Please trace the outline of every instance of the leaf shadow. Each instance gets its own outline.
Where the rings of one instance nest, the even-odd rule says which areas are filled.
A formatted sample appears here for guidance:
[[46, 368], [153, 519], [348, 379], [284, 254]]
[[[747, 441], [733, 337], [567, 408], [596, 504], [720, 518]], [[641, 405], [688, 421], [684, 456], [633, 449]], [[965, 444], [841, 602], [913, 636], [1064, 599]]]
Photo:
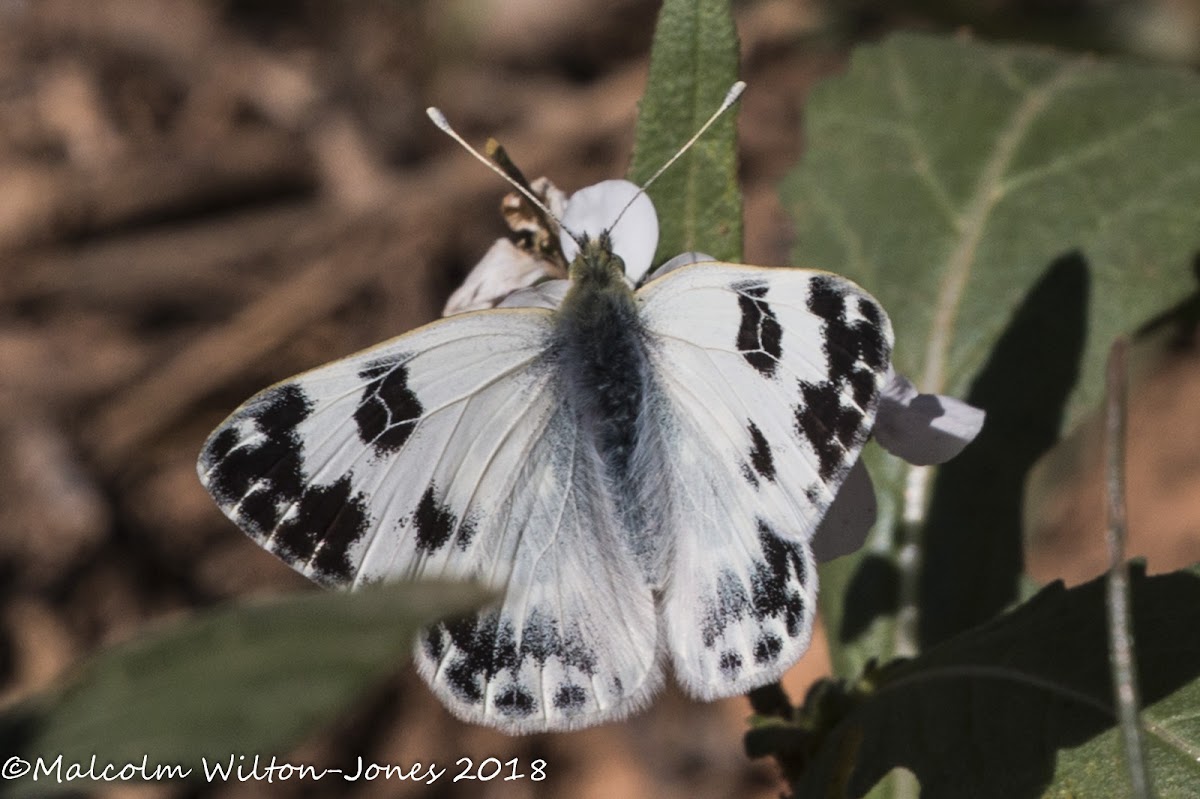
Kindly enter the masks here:
[[919, 587], [919, 642], [922, 650], [993, 617], [1017, 598], [1022, 559], [1020, 530], [1025, 478], [1036, 461], [1058, 440], [1069, 396], [1077, 381], [1085, 342], [1091, 277], [1086, 259], [1077, 249], [1056, 257], [1019, 306], [969, 391], [966, 402], [986, 410], [987, 416], [981, 435], [961, 454], [938, 470], [924, 531], [923, 564]]
[[837, 631], [837, 642], [844, 644], [855, 641], [869, 630], [872, 623], [878, 618], [894, 615], [899, 606], [900, 574], [894, 561], [880, 554], [868, 553], [861, 560], [847, 584], [841, 621]]
[[1163, 343], [1168, 352], [1188, 351], [1195, 346], [1195, 334], [1200, 324], [1200, 250], [1192, 255], [1192, 271], [1196, 284], [1191, 294], [1176, 304], [1144, 323], [1135, 333], [1135, 340], [1159, 336], [1163, 338]]
[[[911, 770], [920, 780], [922, 798], [1035, 799], [1043, 795], [1059, 767], [1081, 780], [1098, 767], [1104, 773], [1110, 766], [1060, 756], [1115, 727], [1107, 639], [1105, 577], [1072, 589], [1053, 583], [1019, 608], [941, 644], [910, 661], [895, 661], [874, 677], [874, 688], [843, 716], [795, 787], [799, 796], [820, 795], [820, 787], [844, 779], [846, 769], [854, 769], [846, 795], [860, 797], [898, 765]], [[1147, 577], [1143, 563], [1130, 567], [1133, 629], [1138, 643], [1136, 656], [1144, 707], [1151, 707], [1193, 684], [1200, 675], [1200, 640], [1192, 633], [1200, 619], [1200, 576], [1194, 570]], [[1121, 790], [1102, 772], [1081, 795], [1100, 795], [1095, 785]], [[1119, 773], [1117, 745], [1113, 744], [1111, 769]], [[1159, 737], [1153, 745], [1177, 748], [1178, 744]]]

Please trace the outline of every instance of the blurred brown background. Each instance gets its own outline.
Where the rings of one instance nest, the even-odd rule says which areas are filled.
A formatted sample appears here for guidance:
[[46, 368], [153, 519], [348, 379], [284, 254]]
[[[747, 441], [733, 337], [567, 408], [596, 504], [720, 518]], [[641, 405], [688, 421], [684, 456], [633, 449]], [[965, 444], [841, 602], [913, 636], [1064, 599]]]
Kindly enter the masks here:
[[[46, 686], [90, 651], [135, 634], [147, 624], [238, 597], [311, 588], [226, 521], [195, 480], [194, 460], [203, 438], [233, 407], [267, 384], [427, 322], [504, 227], [496, 209], [506, 188], [427, 122], [423, 108], [436, 103], [469, 140], [497, 137], [528, 176], [547, 175], [566, 191], [625, 172], [658, 3], [639, 0], [307, 0], [0, 0], [0, 699], [9, 701]], [[126, 788], [111, 795], [128, 796], [771, 796], [780, 790], [771, 764], [746, 762], [739, 740], [750, 708], [741, 698], [703, 706], [669, 691], [650, 711], [624, 723], [576, 733], [513, 739], [453, 721], [408, 670], [291, 758], [293, 762], [349, 766], [358, 754], [377, 762], [434, 761], [448, 768], [461, 756], [547, 759], [547, 781], [453, 785], [252, 783], [216, 789]], [[786, 264], [791, 233], [774, 188], [802, 153], [803, 98], [816, 81], [841, 69], [851, 45], [905, 27], [1056, 41], [1065, 46], [1125, 50], [1158, 60], [1196, 59], [1200, 12], [1196, 2], [1125, 3], [1080, 2], [908, 3], [758, 0], [736, 4], [747, 92], [739, 113], [748, 263]], [[1131, 491], [1133, 547], [1160, 570], [1200, 559], [1199, 367], [1188, 345], [1149, 378], [1134, 400]], [[1036, 577], [1087, 579], [1104, 567], [1097, 483], [1086, 466], [1082, 483], [1049, 496], [1030, 557]], [[794, 698], [829, 667], [821, 634], [785, 683]], [[1072, 457], [1085, 465], [1097, 456], [1083, 443]]]

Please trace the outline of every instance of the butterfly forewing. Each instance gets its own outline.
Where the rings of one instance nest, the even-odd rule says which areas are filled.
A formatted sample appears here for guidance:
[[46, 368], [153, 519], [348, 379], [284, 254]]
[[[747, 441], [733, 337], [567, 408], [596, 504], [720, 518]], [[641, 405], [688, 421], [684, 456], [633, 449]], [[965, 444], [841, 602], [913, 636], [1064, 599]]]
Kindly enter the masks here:
[[775, 679], [807, 649], [815, 609], [816, 577], [809, 541], [869, 433], [890, 357], [891, 330], [876, 301], [850, 282], [828, 273], [711, 263], [682, 268], [648, 285], [639, 292], [651, 359], [663, 399], [658, 424], [667, 430], [662, 464], [668, 500], [660, 510], [672, 547], [660, 609], [677, 678], [694, 696], [710, 698], [738, 693]]
[[508, 310], [464, 315], [445, 320], [267, 389], [241, 407], [212, 434], [199, 459], [200, 477], [226, 514], [265, 547], [304, 574], [337, 587], [410, 577], [476, 578], [504, 590], [502, 604], [466, 620], [433, 628], [423, 636], [416, 653], [418, 668], [449, 707], [462, 717], [513, 731], [568, 728], [624, 714], [645, 701], [659, 682], [654, 608], [649, 587], [614, 527], [616, 515], [603, 488], [599, 459], [556, 381], [552, 313], [542, 310]]
[[[478, 395], [534, 392], [546, 381], [533, 367], [545, 346], [546, 314], [531, 311], [472, 316], [433, 325], [268, 388], [242, 406], [213, 433], [200, 455], [199, 476], [226, 514], [261, 544], [307, 575], [328, 585], [350, 584], [385, 575], [383, 568], [362, 569], [368, 553], [376, 565], [383, 554], [402, 553], [397, 576], [440, 550], [443, 538], [469, 539], [470, 513], [445, 514], [448, 471], [456, 467], [444, 461], [466, 409]], [[459, 369], [434, 368], [442, 363], [457, 363]]]

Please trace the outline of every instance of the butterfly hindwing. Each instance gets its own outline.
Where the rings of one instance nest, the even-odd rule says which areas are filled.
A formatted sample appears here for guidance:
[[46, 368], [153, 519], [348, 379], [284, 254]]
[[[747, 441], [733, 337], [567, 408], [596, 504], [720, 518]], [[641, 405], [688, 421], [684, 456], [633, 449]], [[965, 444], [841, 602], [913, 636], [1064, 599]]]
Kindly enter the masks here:
[[503, 590], [501, 603], [474, 616], [427, 630], [416, 648], [417, 668], [456, 715], [511, 731], [568, 728], [626, 714], [645, 701], [660, 682], [653, 600], [640, 570], [613, 527], [616, 515], [602, 486], [600, 462], [557, 383], [552, 314], [539, 308], [467, 314], [437, 322], [379, 346], [273, 386], [243, 405], [213, 433], [200, 456], [199, 475], [224, 512], [260, 543], [301, 572], [327, 585], [347, 586], [398, 578], [475, 578]]
[[648, 284], [638, 294], [657, 381], [663, 398], [660, 422], [665, 429], [664, 479], [669, 502], [660, 512], [673, 536], [660, 606], [667, 643], [678, 679], [691, 694], [706, 699], [739, 693], [775, 679], [807, 649], [815, 612], [816, 575], [809, 541], [870, 431], [890, 357], [891, 327], [876, 301], [848, 280], [823, 272], [738, 266], [714, 262], [684, 267]]
[[417, 656], [418, 667], [438, 693], [459, 705], [459, 715], [514, 731], [565, 729], [623, 716], [647, 702], [661, 683], [655, 614], [651, 592], [618, 530], [613, 506], [600, 482], [601, 467], [591, 440], [579, 429], [569, 403], [563, 403], [517, 473], [524, 490], [515, 493], [504, 510], [505, 528], [519, 539], [519, 552], [497, 551], [491, 557], [495, 563], [517, 555], [506, 595], [498, 612], [486, 613], [470, 620], [439, 625], [427, 633]]

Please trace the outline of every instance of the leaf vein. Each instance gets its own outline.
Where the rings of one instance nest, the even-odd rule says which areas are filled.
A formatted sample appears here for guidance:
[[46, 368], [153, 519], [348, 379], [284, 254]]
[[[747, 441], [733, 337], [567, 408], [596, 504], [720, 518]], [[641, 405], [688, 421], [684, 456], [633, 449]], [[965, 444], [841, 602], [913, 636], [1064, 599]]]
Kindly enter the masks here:
[[1079, 72], [1078, 61], [1064, 67], [1051, 79], [1030, 92], [1016, 108], [998, 137], [992, 155], [984, 164], [975, 188], [962, 216], [963, 222], [957, 244], [950, 252], [941, 271], [944, 275], [935, 304], [935, 308], [924, 360], [926, 367], [920, 383], [923, 393], [938, 394], [943, 390], [952, 335], [978, 249], [992, 212], [1002, 196], [1000, 190], [1001, 180], [1017, 149], [1034, 122], [1054, 96], [1065, 88]]

